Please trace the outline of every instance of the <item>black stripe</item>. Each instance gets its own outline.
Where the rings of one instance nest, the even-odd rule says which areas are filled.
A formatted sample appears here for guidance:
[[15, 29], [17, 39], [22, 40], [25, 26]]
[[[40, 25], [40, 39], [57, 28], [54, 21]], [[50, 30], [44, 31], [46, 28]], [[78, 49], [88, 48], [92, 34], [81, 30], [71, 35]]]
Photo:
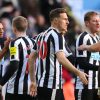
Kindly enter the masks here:
[[66, 42], [65, 43], [65, 47], [68, 53], [72, 53], [68, 46]]
[[59, 89], [61, 89], [61, 84], [62, 86], [61, 81], [62, 77], [61, 73], [62, 69], [62, 65], [60, 63], [59, 69], [60, 73], [59, 74]]
[[[43, 62], [41, 58], [40, 59], [40, 63], [39, 61], [40, 65], [40, 72], [41, 76], [39, 80], [38, 79], [38, 84], [39, 86], [43, 73]], [[39, 34], [40, 38], [39, 36], [37, 42], [41, 42], [42, 36], [40, 35]], [[37, 44], [38, 50], [40, 50], [40, 45]], [[37, 72], [37, 74], [38, 74], [38, 73]]]
[[[23, 86], [23, 93], [26, 94], [27, 94], [28, 88], [28, 73], [25, 73]], [[30, 52], [31, 54], [30, 45], [28, 41], [25, 37], [22, 37], [22, 38], [25, 42], [27, 49], [27, 53], [29, 56]]]
[[[54, 72], [53, 83], [52, 88], [55, 88], [56, 84], [56, 54], [54, 54]], [[54, 41], [54, 39], [52, 35], [50, 35], [51, 41], [53, 45], [54, 51], [55, 53], [55, 45], [56, 45]]]
[[95, 39], [91, 36], [93, 43], [96, 43]]
[[59, 44], [58, 42], [59, 46], [59, 49], [63, 49], [63, 38], [61, 34], [59, 33], [54, 29], [53, 29], [58, 36], [59, 42], [58, 40]]
[[48, 33], [53, 29], [48, 29], [47, 32]]
[[[83, 40], [86, 34], [87, 35], [89, 33], [85, 32], [81, 34], [83, 35], [80, 36], [78, 47], [79, 46], [83, 44]], [[83, 51], [80, 50], [79, 53], [79, 55], [83, 55]]]
[[[40, 60], [40, 64], [41, 68], [40, 66], [40, 72], [41, 76], [38, 82], [38, 86], [40, 83], [41, 79], [43, 76], [43, 62], [41, 58]], [[37, 74], [38, 74], [38, 73], [37, 72]]]
[[100, 40], [98, 36], [96, 36], [97, 41], [99, 42], [99, 40]]
[[44, 80], [44, 84], [42, 85], [47, 86], [48, 86], [49, 73], [50, 69], [50, 43], [51, 41], [50, 36], [47, 41], [47, 51], [46, 62], [45, 66], [46, 70], [45, 68], [46, 71]]
[[96, 65], [97, 60], [93, 60], [93, 65]]
[[30, 40], [31, 40], [33, 44], [33, 48], [31, 49], [37, 50], [37, 48], [36, 44], [35, 39], [30, 38]]
[[63, 89], [57, 89], [56, 92], [55, 100], [66, 100], [64, 98]]
[[35, 43], [35, 40], [31, 38], [30, 39], [34, 46]]
[[3, 66], [1, 63], [0, 68], [0, 80], [2, 78]]
[[93, 83], [92, 86], [94, 90], [95, 88], [95, 83], [96, 71], [93, 71], [93, 76], [92, 83]]
[[19, 80], [21, 75], [23, 63], [23, 49], [22, 44], [19, 44], [18, 46], [19, 52], [20, 50], [19, 54], [19, 58], [20, 60], [17, 74], [15, 79], [14, 88], [14, 93], [17, 94], [18, 94], [18, 90]]
[[[87, 51], [87, 61], [88, 63], [91, 55], [91, 52]], [[91, 45], [90, 40], [88, 38], [86, 46], [87, 45]]]
[[88, 38], [86, 46], [87, 45], [91, 45], [91, 43], [89, 39]]
[[40, 38], [41, 34], [39, 34], [36, 38], [37, 42], [39, 38]]

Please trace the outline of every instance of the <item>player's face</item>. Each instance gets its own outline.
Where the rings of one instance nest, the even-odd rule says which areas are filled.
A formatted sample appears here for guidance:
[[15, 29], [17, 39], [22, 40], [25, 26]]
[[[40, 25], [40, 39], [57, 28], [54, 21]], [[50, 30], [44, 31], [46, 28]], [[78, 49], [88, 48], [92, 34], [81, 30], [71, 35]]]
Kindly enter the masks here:
[[1, 22], [0, 24], [0, 38], [4, 37], [3, 36], [4, 30], [4, 28]]
[[67, 28], [69, 23], [67, 14], [65, 13], [61, 13], [59, 18], [57, 18], [58, 23], [57, 21], [58, 27], [58, 28], [62, 34], [66, 33], [67, 32]]
[[91, 16], [90, 20], [88, 22], [88, 27], [92, 33], [100, 32], [100, 16], [98, 15], [93, 15], [95, 16]]

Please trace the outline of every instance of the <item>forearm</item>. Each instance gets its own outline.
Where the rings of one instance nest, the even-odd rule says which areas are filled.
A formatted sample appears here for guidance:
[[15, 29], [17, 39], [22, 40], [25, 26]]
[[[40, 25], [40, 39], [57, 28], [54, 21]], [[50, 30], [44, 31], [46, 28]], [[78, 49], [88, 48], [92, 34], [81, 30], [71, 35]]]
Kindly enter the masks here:
[[79, 70], [76, 68], [74, 68], [76, 67], [72, 65], [68, 59], [62, 59], [61, 64], [68, 70], [76, 75], [80, 74], [79, 73]]
[[30, 78], [32, 82], [36, 82], [35, 71], [35, 63], [37, 56], [37, 54], [33, 53], [31, 53], [29, 57], [29, 62], [28, 60], [29, 64], [29, 68]]
[[35, 74], [35, 68], [34, 61], [31, 59], [29, 59], [29, 68], [30, 78], [32, 82], [35, 81], [36, 81]]
[[79, 73], [79, 71], [76, 67], [75, 69], [75, 65], [74, 67], [69, 60], [62, 54], [60, 56], [60, 53], [57, 57], [59, 62], [69, 71], [75, 74], [76, 75], [80, 74]]
[[92, 45], [86, 46], [86, 50], [89, 51], [96, 52], [100, 51], [100, 42], [99, 42], [97, 43], [96, 43]]
[[0, 85], [2, 85], [3, 86], [11, 77], [15, 72], [17, 69], [19, 65], [19, 62], [17, 61], [14, 61], [10, 62], [10, 63], [7, 67], [6, 71], [4, 75], [0, 80]]

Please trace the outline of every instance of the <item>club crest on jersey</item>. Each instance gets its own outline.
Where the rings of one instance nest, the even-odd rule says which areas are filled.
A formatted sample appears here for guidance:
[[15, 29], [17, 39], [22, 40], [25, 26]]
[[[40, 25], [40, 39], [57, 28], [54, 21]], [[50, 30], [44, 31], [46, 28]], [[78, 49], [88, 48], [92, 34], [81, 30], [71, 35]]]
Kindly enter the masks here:
[[16, 50], [17, 52], [16, 47], [11, 47], [10, 50], [10, 55], [16, 55]]

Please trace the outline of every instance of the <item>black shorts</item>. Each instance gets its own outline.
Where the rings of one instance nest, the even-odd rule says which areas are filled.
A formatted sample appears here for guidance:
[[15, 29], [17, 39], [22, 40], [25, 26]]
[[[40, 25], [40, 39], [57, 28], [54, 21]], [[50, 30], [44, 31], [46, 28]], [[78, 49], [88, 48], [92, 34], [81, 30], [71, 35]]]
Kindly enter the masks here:
[[30, 95], [25, 94], [27, 95], [23, 94], [14, 94], [6, 93], [5, 100], [37, 100], [36, 96], [35, 98], [30, 96]]
[[43, 87], [38, 87], [38, 94], [37, 92], [38, 96], [37, 94], [38, 100], [64, 100], [63, 90], [61, 89], [51, 89]]
[[75, 91], [75, 100], [100, 100], [100, 98], [98, 98], [97, 91], [97, 89], [79, 89], [81, 90], [77, 89]]

